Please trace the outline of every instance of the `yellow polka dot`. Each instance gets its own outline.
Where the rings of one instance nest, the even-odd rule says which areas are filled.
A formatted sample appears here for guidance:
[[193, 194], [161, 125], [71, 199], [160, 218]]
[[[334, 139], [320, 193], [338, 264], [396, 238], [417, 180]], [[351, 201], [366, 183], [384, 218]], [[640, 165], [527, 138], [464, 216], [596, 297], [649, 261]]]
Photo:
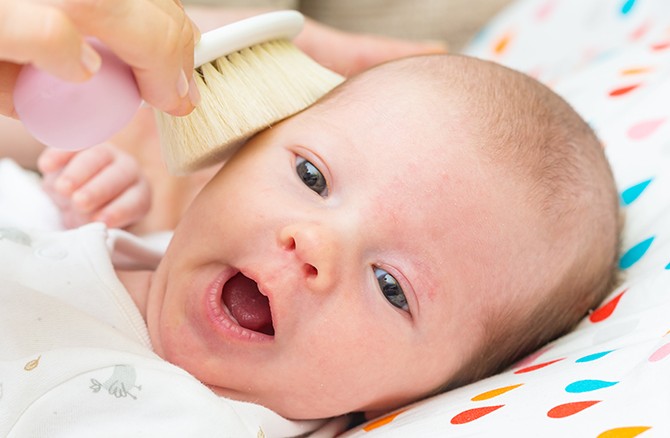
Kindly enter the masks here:
[[25, 367], [24, 365], [24, 370], [28, 371], [32, 371], [34, 369], [39, 365], [39, 361], [41, 357], [42, 356], [38, 356], [37, 358], [30, 361], [26, 363]]
[[597, 436], [599, 438], [633, 438], [646, 431], [652, 428], [651, 427], [641, 426], [635, 426], [633, 427], [624, 427], [612, 429], [606, 431]]
[[399, 415], [406, 410], [402, 410], [383, 417], [363, 427], [363, 429], [367, 432], [371, 431], [378, 428], [391, 422]]
[[518, 384], [499, 388], [482, 393], [476, 396], [471, 399], [473, 401], [480, 401], [490, 399], [522, 386], [524, 384]]

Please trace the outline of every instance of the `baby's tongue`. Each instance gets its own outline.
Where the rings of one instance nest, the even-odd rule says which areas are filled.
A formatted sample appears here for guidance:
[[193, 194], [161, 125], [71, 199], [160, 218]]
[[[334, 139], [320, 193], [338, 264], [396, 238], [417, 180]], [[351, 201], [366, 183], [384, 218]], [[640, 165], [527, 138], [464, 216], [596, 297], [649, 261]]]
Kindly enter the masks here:
[[272, 319], [268, 298], [260, 293], [256, 283], [242, 274], [238, 273], [224, 284], [222, 297], [223, 301], [234, 317], [241, 326], [251, 330], [261, 332], [270, 335], [274, 335], [274, 329], [272, 323]]

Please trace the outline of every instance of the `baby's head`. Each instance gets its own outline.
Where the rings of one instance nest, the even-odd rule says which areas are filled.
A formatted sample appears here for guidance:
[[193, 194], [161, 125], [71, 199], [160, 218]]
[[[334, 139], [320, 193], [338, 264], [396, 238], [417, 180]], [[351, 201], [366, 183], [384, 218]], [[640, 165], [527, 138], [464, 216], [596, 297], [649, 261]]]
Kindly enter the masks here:
[[495, 372], [573, 326], [612, 287], [618, 248], [618, 203], [612, 177], [598, 141], [585, 123], [557, 96], [528, 77], [488, 62], [457, 56], [434, 56], [401, 60], [380, 66], [346, 82], [312, 107], [255, 136], [204, 188], [177, 228], [167, 254], [152, 279], [147, 305], [147, 323], [157, 354], [187, 370], [223, 396], [260, 403], [290, 418], [319, 418], [355, 411], [382, 412], [405, 404], [445, 387], [465, 383]]

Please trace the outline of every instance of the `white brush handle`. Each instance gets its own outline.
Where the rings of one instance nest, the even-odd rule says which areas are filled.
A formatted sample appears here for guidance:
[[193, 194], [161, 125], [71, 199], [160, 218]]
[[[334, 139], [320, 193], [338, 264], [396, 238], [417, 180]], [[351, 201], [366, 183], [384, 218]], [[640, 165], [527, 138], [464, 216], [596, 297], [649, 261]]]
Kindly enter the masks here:
[[304, 16], [297, 11], [288, 10], [267, 13], [232, 23], [203, 34], [200, 41], [195, 48], [195, 68], [221, 57], [258, 44], [278, 39], [292, 39], [301, 31], [304, 24]]

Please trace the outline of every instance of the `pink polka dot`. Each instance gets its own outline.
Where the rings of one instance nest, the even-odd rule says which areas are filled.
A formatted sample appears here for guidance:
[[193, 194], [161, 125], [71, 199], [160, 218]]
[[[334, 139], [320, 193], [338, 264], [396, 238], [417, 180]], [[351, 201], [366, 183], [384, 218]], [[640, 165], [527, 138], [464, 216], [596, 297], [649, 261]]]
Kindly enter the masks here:
[[665, 123], [666, 119], [664, 118], [659, 118], [657, 119], [646, 120], [635, 124], [629, 128], [627, 132], [627, 136], [631, 139], [636, 140], [640, 140], [645, 138], [654, 133], [659, 127]]
[[540, 6], [536, 12], [536, 20], [540, 21], [544, 20], [549, 17], [554, 10], [557, 3], [557, 0], [547, 0], [542, 4]]
[[667, 343], [658, 349], [650, 356], [648, 360], [651, 362], [655, 362], [660, 361], [667, 357], [670, 353], [670, 343]]
[[643, 23], [634, 30], [630, 35], [631, 40], [637, 40], [644, 36], [648, 31], [650, 28], [650, 22], [646, 21]]

